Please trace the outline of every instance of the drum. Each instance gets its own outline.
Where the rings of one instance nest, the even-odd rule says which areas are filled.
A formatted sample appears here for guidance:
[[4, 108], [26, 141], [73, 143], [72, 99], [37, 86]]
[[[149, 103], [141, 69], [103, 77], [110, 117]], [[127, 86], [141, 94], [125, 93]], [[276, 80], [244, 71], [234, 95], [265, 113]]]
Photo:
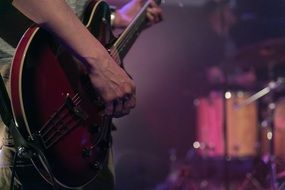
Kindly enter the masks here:
[[196, 105], [197, 115], [197, 140], [193, 145], [201, 155], [209, 157], [222, 157], [226, 155], [230, 157], [234, 157], [239, 158], [256, 156], [258, 152], [258, 111], [256, 102], [245, 105], [241, 105], [250, 97], [251, 93], [240, 91], [230, 91], [223, 93], [219, 91], [211, 91], [207, 97], [202, 97], [195, 100], [194, 104]]
[[[270, 146], [272, 139], [274, 139], [274, 155], [276, 156], [277, 166], [280, 166], [284, 171], [285, 169], [285, 98], [280, 98], [275, 104], [275, 108], [273, 114], [273, 123], [274, 133], [272, 134], [272, 131], [271, 126], [264, 127], [262, 130], [261, 141], [262, 146], [261, 144], [262, 153], [263, 157], [265, 158], [271, 154]], [[271, 136], [274, 135], [274, 138]]]

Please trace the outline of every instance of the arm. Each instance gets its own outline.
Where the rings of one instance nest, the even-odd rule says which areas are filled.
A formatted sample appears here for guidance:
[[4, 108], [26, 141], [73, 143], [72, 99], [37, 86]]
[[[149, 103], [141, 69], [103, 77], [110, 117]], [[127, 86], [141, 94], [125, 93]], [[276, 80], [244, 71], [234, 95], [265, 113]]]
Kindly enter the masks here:
[[92, 84], [98, 91], [107, 105], [106, 113], [110, 115], [113, 114], [113, 101], [121, 98], [128, 97], [123, 105], [116, 106], [115, 115], [120, 116], [127, 114], [135, 105], [135, 86], [132, 80], [128, 76], [123, 69], [118, 66], [110, 56], [103, 46], [97, 40], [86, 28], [76, 16], [71, 9], [65, 2], [64, 0], [14, 0], [13, 5], [20, 11], [40, 26], [48, 30], [60, 39], [74, 54], [78, 58], [84, 63], [89, 74]]
[[[142, 7], [146, 1], [147, 0], [131, 0], [126, 4], [115, 12], [114, 26], [117, 27], [127, 27], [131, 22], [134, 17], [137, 13]], [[149, 21], [150, 24], [154, 24], [162, 20], [162, 11], [154, 1], [155, 0], [149, 0], [151, 1], [150, 6], [147, 10], [147, 17]]]

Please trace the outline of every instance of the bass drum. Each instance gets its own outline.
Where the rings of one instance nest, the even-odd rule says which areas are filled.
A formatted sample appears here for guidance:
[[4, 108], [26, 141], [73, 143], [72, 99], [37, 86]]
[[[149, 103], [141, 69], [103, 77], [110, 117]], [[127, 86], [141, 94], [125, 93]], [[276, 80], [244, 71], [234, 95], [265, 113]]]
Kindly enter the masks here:
[[213, 158], [223, 157], [226, 155], [231, 158], [237, 158], [256, 157], [258, 154], [258, 114], [257, 103], [255, 102], [245, 105], [240, 105], [250, 97], [251, 93], [242, 91], [229, 91], [224, 93], [219, 91], [211, 91], [207, 97], [202, 97], [195, 100], [195, 102], [197, 113], [197, 140], [194, 144], [194, 146], [198, 151], [199, 155], [207, 157], [215, 157]]

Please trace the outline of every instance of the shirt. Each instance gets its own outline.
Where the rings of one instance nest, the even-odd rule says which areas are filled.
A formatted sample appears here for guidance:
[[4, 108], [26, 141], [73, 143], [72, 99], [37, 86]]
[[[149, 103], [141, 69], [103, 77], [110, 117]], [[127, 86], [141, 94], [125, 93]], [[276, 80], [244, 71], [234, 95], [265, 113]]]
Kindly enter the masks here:
[[[10, 31], [4, 31], [5, 24], [8, 26], [13, 24], [8, 18], [15, 19], [10, 17], [10, 15], [15, 16], [16, 9], [12, 7], [11, 2], [7, 0], [0, 0], [0, 38], [0, 71], [5, 81], [7, 87], [8, 87], [7, 83], [10, 81], [8, 80], [9, 74], [9, 70], [15, 51], [15, 46], [7, 41], [1, 36], [6, 36], [5, 33]], [[12, 165], [12, 159], [11, 155], [14, 150], [14, 145], [13, 140], [9, 134], [7, 129], [4, 124], [0, 120], [0, 167], [8, 167]], [[66, 0], [66, 1], [74, 11], [79, 18], [83, 12], [85, 4], [89, 0]], [[23, 35], [25, 31], [26, 30], [20, 31], [19, 35]], [[15, 24], [12, 29], [18, 29]], [[20, 19], [21, 21], [21, 17], [15, 17]], [[3, 24], [1, 27], [1, 23]]]
[[[8, 42], [6, 41], [4, 37], [3, 38], [0, 31], [0, 64], [10, 64], [13, 56], [15, 52], [15, 47]], [[10, 1], [5, 0], [1, 0], [0, 3], [0, 18], [5, 20], [6, 18], [7, 22], [3, 21], [0, 22], [3, 23], [10, 23], [8, 19], [9, 19], [10, 16], [8, 15], [15, 15], [15, 13], [13, 12], [17, 11], [17, 10], [13, 8]], [[88, 0], [66, 0], [66, 1], [74, 11], [76, 14], [76, 15], [80, 17], [84, 9], [84, 7], [86, 3]], [[23, 35], [24, 31], [23, 32], [22, 30], [20, 35]], [[3, 28], [5, 27], [1, 26], [2, 30], [4, 30]], [[6, 32], [10, 32], [8, 31], [4, 31], [1, 33]], [[17, 28], [16, 24], [14, 27]]]

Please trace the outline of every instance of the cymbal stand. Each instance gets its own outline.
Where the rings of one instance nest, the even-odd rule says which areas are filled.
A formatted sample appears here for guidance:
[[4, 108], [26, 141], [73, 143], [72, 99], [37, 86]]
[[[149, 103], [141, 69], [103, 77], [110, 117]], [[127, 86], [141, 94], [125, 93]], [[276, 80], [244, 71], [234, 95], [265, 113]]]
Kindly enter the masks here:
[[269, 82], [267, 86], [261, 90], [251, 96], [243, 102], [239, 103], [241, 104], [235, 105], [237, 110], [238, 109], [251, 103], [263, 97], [268, 94], [271, 94], [268, 96], [267, 109], [267, 116], [262, 123], [263, 126], [268, 127], [269, 127], [270, 131], [270, 135], [268, 138], [270, 141], [270, 151], [269, 158], [267, 163], [269, 164], [270, 168], [270, 182], [271, 190], [277, 190], [278, 186], [277, 180], [276, 177], [276, 163], [275, 159], [274, 142], [275, 134], [274, 136], [274, 132], [273, 113], [275, 108], [274, 99], [274, 92], [280, 87], [285, 84], [285, 78], [279, 78], [275, 81], [273, 81]]

